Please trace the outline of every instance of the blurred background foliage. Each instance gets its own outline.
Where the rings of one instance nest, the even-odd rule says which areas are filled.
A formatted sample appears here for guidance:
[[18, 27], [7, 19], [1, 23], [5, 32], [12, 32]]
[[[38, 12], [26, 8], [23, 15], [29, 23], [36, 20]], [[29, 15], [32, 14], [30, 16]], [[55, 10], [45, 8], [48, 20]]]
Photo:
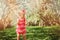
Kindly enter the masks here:
[[16, 23], [17, 18], [19, 11], [25, 8], [26, 10], [26, 18], [27, 22], [26, 20], [27, 24], [27, 25], [36, 26], [49, 26], [56, 25], [60, 25], [60, 20], [59, 22], [60, 18], [60, 6], [59, 5], [60, 1], [58, 0], [47, 0], [49, 1], [45, 0], [30, 0], [32, 1], [28, 0], [5, 0], [7, 1], [3, 0], [5, 1], [0, 0], [0, 9], [1, 7], [0, 11], [1, 9], [0, 15], [1, 13], [0, 18], [0, 20], [3, 21], [4, 21], [5, 26], [10, 25], [15, 25]]

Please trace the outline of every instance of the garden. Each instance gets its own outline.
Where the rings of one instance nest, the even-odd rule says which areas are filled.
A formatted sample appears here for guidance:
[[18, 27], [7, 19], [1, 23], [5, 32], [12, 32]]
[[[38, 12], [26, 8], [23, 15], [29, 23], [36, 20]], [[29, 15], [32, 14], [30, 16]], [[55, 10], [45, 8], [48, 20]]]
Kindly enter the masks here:
[[[26, 31], [27, 29], [26, 38], [28, 40], [60, 40], [60, 0], [0, 0], [0, 40], [17, 40], [16, 27], [17, 23], [17, 19], [19, 19], [21, 15], [18, 14], [21, 13], [22, 15], [21, 10], [26, 10], [22, 12], [26, 15], [23, 16], [26, 18]], [[20, 40], [23, 40], [22, 34], [20, 37]]]

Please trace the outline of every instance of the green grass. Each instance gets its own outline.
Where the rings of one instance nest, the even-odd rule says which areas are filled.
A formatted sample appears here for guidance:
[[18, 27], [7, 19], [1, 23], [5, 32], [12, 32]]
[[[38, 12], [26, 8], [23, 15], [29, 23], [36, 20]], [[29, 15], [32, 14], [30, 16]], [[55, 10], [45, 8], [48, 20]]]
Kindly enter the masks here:
[[[49, 26], [45, 27], [33, 26], [28, 26], [26, 27], [27, 33], [26, 34], [27, 40], [60, 40], [60, 27], [52, 26], [51, 26], [47, 27]], [[0, 40], [16, 40], [16, 38], [17, 36], [15, 31], [16, 27], [12, 27], [14, 28], [10, 28], [3, 31], [0, 31]], [[22, 36], [21, 35], [21, 40], [23, 40]]]

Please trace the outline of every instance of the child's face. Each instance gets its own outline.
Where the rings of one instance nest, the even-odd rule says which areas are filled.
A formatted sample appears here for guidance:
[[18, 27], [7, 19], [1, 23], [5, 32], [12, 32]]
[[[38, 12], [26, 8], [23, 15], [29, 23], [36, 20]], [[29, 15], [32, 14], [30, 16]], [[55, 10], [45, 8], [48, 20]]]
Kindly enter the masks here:
[[24, 18], [25, 17], [25, 13], [21, 11], [19, 14], [20, 19], [21, 18]]

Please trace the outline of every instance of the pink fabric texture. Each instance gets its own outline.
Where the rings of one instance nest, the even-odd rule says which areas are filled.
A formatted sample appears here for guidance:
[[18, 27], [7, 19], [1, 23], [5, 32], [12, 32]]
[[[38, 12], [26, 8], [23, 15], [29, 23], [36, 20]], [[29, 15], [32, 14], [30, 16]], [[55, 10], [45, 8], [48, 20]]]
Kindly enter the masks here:
[[26, 33], [25, 22], [25, 18], [21, 20], [19, 18], [16, 30], [16, 33], [21, 34], [25, 34]]

